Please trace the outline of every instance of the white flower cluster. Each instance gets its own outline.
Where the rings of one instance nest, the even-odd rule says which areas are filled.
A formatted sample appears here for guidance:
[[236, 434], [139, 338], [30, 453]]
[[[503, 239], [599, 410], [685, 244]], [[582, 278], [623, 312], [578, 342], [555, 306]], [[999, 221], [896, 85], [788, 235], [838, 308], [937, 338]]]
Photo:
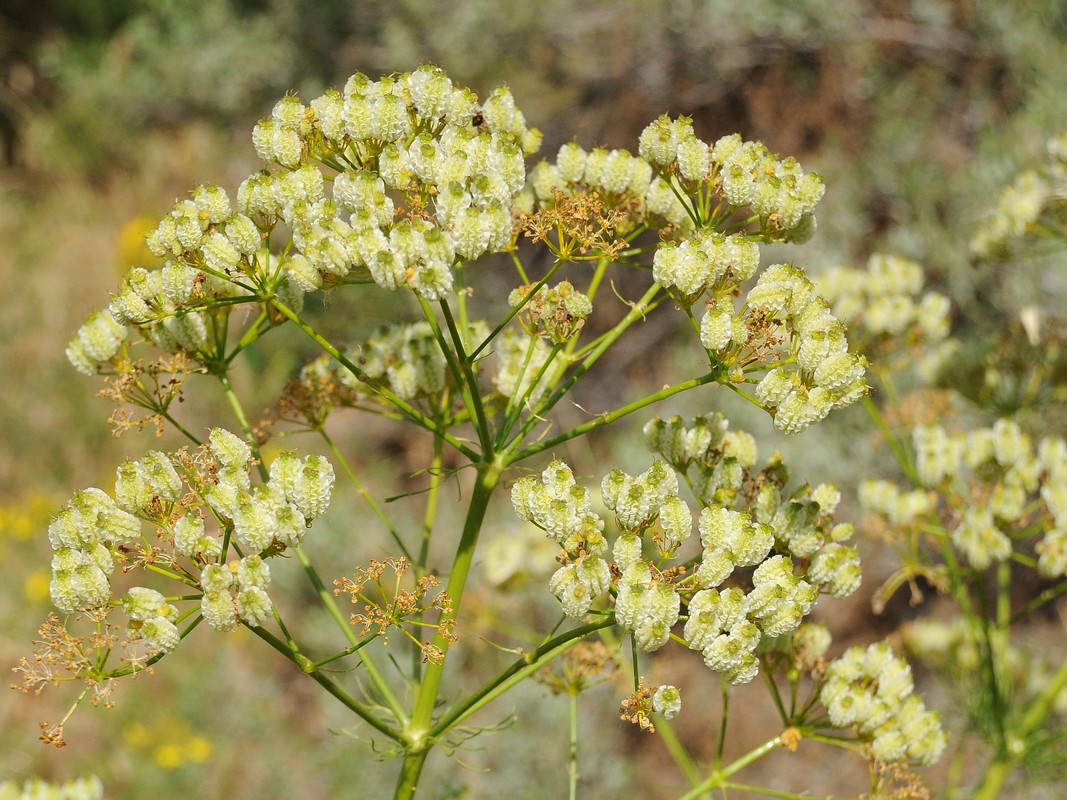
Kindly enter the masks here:
[[919, 489], [908, 491], [901, 490], [896, 484], [886, 480], [867, 480], [860, 485], [858, 494], [861, 505], [867, 510], [883, 516], [893, 527], [904, 525], [916, 518], [924, 516], [936, 508], [937, 495], [927, 490]]
[[523, 477], [513, 485], [511, 496], [515, 513], [519, 518], [532, 523], [545, 532], [547, 536], [563, 549], [567, 561], [550, 579], [550, 590], [559, 599], [566, 614], [576, 619], [587, 612], [594, 599], [606, 592], [611, 583], [610, 567], [604, 557], [609, 544], [603, 534], [604, 522], [592, 509], [588, 490], [577, 484], [569, 467], [561, 461], [552, 461], [542, 473], [539, 480], [531, 476]]
[[[272, 462], [267, 483], [253, 486], [248, 473], [253, 453], [247, 442], [231, 432], [217, 428], [210, 431], [207, 457], [178, 462], [162, 452], [152, 451], [139, 460], [123, 462], [116, 471], [114, 498], [96, 487], [77, 492], [49, 526], [48, 536], [53, 548], [51, 593], [54, 604], [62, 612], [89, 611], [111, 604], [110, 576], [134, 545], [149, 546], [142, 533], [143, 520], [156, 525], [161, 539], [172, 542], [173, 552], [164, 551], [156, 557], [171, 563], [187, 558], [201, 571], [202, 613], [212, 627], [228, 631], [240, 619], [251, 625], [263, 624], [273, 608], [265, 592], [271, 576], [261, 556], [301, 542], [313, 520], [325, 513], [334, 483], [334, 469], [324, 457], [282, 453]], [[161, 593], [148, 587], [133, 587], [122, 599], [131, 639], [144, 641], [153, 651], [170, 652], [180, 641], [178, 608]], [[245, 558], [223, 565], [222, 536], [207, 531], [205, 503], [246, 552]], [[174, 463], [184, 463], [189, 473], [183, 478]]]
[[[260, 157], [290, 171], [276, 175], [256, 173], [243, 184], [238, 194], [238, 207], [255, 220], [283, 219], [292, 231], [296, 250], [282, 266], [289, 278], [306, 292], [340, 281], [353, 269], [365, 269], [377, 284], [390, 290], [406, 285], [428, 300], [442, 299], [453, 291], [452, 265], [504, 249], [512, 239], [512, 206], [526, 183], [524, 156], [539, 148], [540, 134], [528, 128], [508, 89], [498, 89], [481, 105], [469, 89], [457, 88], [440, 68], [424, 66], [414, 72], [374, 81], [359, 73], [350, 78], [342, 92], [330, 91], [305, 106], [294, 96], [285, 97], [255, 129], [252, 140]], [[331, 199], [324, 195], [324, 178], [314, 160], [336, 167]]]
[[66, 347], [66, 358], [77, 371], [90, 376], [96, 374], [103, 364], [110, 362], [118, 353], [127, 333], [126, 327], [119, 323], [108, 310], [94, 312]]
[[[834, 486], [803, 487], [788, 498], [781, 497], [782, 466], [775, 461], [756, 475], [749, 472], [759, 458], [754, 441], [748, 433], [729, 431], [723, 417], [699, 417], [688, 423], [678, 417], [652, 420], [645, 427], [646, 442], [652, 450], [685, 475], [705, 506], [700, 516], [699, 527], [703, 552], [692, 578], [698, 590], [689, 601], [689, 618], [682, 636], [692, 649], [701, 650], [709, 667], [724, 674], [733, 683], [750, 681], [759, 668], [754, 649], [763, 636], [778, 636], [795, 629], [810, 611], [821, 591], [836, 597], [850, 596], [860, 585], [861, 573], [858, 551], [844, 544], [854, 533], [851, 524], [832, 524], [831, 516], [841, 498]], [[741, 567], [755, 567], [749, 592], [739, 586], [719, 589]], [[746, 497], [756, 498], [749, 510], [733, 507]]]
[[97, 776], [91, 776], [55, 784], [38, 779], [27, 780], [21, 785], [14, 781], [0, 781], [0, 800], [103, 800], [104, 794], [103, 784]]
[[892, 525], [904, 525], [911, 519], [944, 507], [949, 515], [943, 523], [955, 548], [970, 566], [980, 570], [1011, 557], [1015, 541], [1041, 535], [1034, 548], [1038, 556], [1038, 573], [1049, 578], [1067, 576], [1067, 444], [1062, 437], [1045, 436], [1035, 445], [1013, 420], [1001, 419], [988, 428], [977, 428], [964, 435], [951, 435], [938, 425], [919, 426], [913, 430], [913, 444], [919, 481], [936, 492], [917, 490], [905, 492], [884, 481], [867, 482], [861, 489], [860, 500], [867, 509], [884, 517]]
[[153, 650], [165, 653], [172, 651], [180, 641], [180, 633], [175, 623], [179, 614], [178, 609], [167, 601], [164, 595], [157, 591], [146, 587], [132, 587], [122, 599], [123, 609], [130, 619], [128, 630], [133, 640], [142, 640]]
[[820, 698], [834, 727], [845, 728], [855, 726], [864, 738], [869, 738], [872, 757], [883, 763], [907, 760], [926, 766], [932, 765], [940, 758], [948, 742], [937, 713], [927, 709], [921, 698], [913, 694], [914, 686], [910, 668], [905, 660], [895, 656], [888, 645], [880, 643], [865, 648], [858, 646], [852, 647], [828, 666], [820, 693]]
[[201, 612], [206, 622], [215, 630], [226, 631], [232, 630], [239, 620], [250, 626], [262, 626], [269, 618], [274, 607], [266, 591], [270, 581], [269, 566], [257, 555], [250, 555], [226, 564], [215, 563], [206, 565], [200, 574], [200, 583], [203, 593], [201, 600]]
[[865, 269], [838, 266], [815, 277], [816, 288], [830, 303], [836, 316], [853, 330], [859, 329], [864, 351], [870, 353], [872, 344], [866, 340], [874, 338], [882, 347], [881, 357], [883, 361], [899, 353], [901, 341], [915, 346], [906, 356], [909, 361], [918, 361], [919, 373], [925, 377], [933, 375], [958, 346], [958, 342], [949, 338], [951, 305], [947, 297], [937, 292], [923, 292], [924, 277], [922, 268], [918, 263], [899, 256], [884, 254], [871, 254]]
[[826, 300], [816, 293], [815, 287], [799, 269], [780, 263], [765, 270], [748, 296], [748, 313], [757, 314], [787, 330], [791, 359], [769, 370], [756, 386], [754, 396], [758, 402], [773, 413], [775, 428], [787, 433], [795, 433], [822, 419], [833, 409], [847, 406], [866, 395], [867, 387], [865, 380], [867, 362], [864, 357], [850, 352], [844, 324], [833, 315]]
[[203, 497], [216, 515], [225, 522], [229, 522], [239, 543], [251, 553], [260, 553], [275, 545], [294, 546], [300, 544], [311, 522], [325, 512], [329, 502], [335, 478], [332, 466], [323, 456], [306, 456], [303, 460], [291, 453], [282, 453], [271, 463], [269, 481], [252, 487], [248, 471], [251, 455], [247, 444], [237, 436], [222, 429], [212, 429], [209, 439], [211, 453], [220, 464], [215, 483], [206, 490]]
[[[728, 431], [721, 417], [699, 417], [688, 425], [679, 418], [651, 421], [644, 430], [651, 448], [664, 458], [636, 477], [614, 468], [601, 480], [601, 497], [620, 531], [611, 548], [614, 567], [608, 563], [603, 519], [593, 511], [588, 491], [578, 485], [566, 464], [553, 461], [540, 477], [522, 477], [511, 490], [516, 515], [544, 530], [564, 551], [550, 586], [569, 617], [581, 617], [610, 586], [612, 573], [618, 576], [615, 610], [617, 624], [633, 633], [638, 648], [654, 651], [667, 643], [673, 626], [681, 619], [683, 597], [688, 597], [688, 617], [682, 637], [688, 646], [701, 652], [707, 665], [734, 683], [748, 682], [759, 672], [755, 649], [761, 640], [795, 631], [822, 593], [845, 598], [858, 588], [861, 576], [858, 552], [843, 543], [853, 535], [852, 525], [832, 523], [831, 516], [841, 498], [834, 486], [804, 487], [783, 500], [784, 469], [777, 460], [755, 476], [748, 471], [758, 456], [749, 434]], [[646, 543], [655, 548], [661, 568], [692, 535], [692, 509], [679, 496], [678, 469], [693, 486], [718, 480], [715, 503], [704, 502], [698, 525], [703, 553], [682, 581], [660, 570], [644, 556]], [[755, 567], [750, 578], [737, 579], [735, 569]], [[752, 506], [736, 508], [748, 497]]]
[[1044, 229], [1054, 231], [1061, 229], [1064, 204], [1067, 197], [1067, 129], [1047, 142], [1048, 161], [1039, 169], [1025, 170], [1017, 175], [1011, 185], [1002, 190], [990, 215], [981, 223], [971, 241], [971, 251], [981, 257], [1004, 256], [1009, 252], [1014, 241], [1023, 237], [1041, 223], [1042, 217], [1050, 212], [1051, 224]]
[[56, 608], [67, 613], [98, 608], [110, 601], [110, 577], [114, 570], [114, 554], [118, 547], [136, 542], [141, 538], [141, 520], [119, 507], [111, 497], [98, 488], [89, 488], [75, 493], [66, 506], [52, 521], [48, 530], [48, 537], [54, 552], [51, 564], [52, 576], [50, 587], [51, 598]]
[[[149, 249], [165, 262], [160, 270], [135, 267], [128, 272], [118, 293], [112, 299], [107, 312], [122, 325], [137, 328], [146, 339], [165, 352], [183, 351], [195, 355], [209, 348], [212, 332], [208, 310], [214, 300], [247, 293], [233, 281], [247, 276], [262, 281], [266, 275], [261, 252], [266, 234], [248, 216], [234, 211], [228, 194], [218, 186], [202, 185], [195, 190], [190, 199], [180, 200], [146, 238]], [[299, 307], [303, 295], [283, 281], [274, 290]]]
[[916, 262], [896, 255], [875, 253], [871, 255], [864, 270], [839, 266], [815, 276], [815, 283], [819, 291], [832, 305], [836, 316], [849, 326], [862, 325], [869, 334], [896, 336], [908, 333], [909, 337], [930, 345], [940, 342], [948, 336], [950, 303], [947, 297], [937, 292], [923, 293], [924, 276], [922, 267]]

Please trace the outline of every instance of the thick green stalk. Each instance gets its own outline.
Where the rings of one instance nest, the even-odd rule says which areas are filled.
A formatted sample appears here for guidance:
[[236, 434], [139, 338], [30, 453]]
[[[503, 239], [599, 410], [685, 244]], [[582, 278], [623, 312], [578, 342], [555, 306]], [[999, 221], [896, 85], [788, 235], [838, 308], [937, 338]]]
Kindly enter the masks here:
[[[428, 750], [434, 743], [431, 731], [433, 712], [436, 705], [450, 642], [438, 631], [432, 644], [441, 652], [441, 659], [427, 666], [421, 683], [417, 688], [411, 717], [404, 730], [408, 746], [396, 792], [396, 798], [412, 797]], [[453, 622], [457, 616], [473, 559], [477, 542], [491, 497], [499, 482], [502, 466], [495, 461], [479, 463], [477, 478], [473, 488], [464, 526], [457, 548], [445, 592], [450, 601], [449, 611], [441, 615], [441, 624]]]

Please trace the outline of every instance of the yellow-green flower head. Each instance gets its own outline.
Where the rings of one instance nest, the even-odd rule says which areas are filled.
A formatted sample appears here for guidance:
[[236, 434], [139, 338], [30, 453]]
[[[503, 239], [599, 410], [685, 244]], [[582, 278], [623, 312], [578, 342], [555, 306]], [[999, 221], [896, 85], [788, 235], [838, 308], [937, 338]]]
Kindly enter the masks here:
[[270, 618], [273, 608], [272, 604], [266, 591], [258, 587], [249, 587], [238, 590], [235, 600], [235, 605], [239, 619], [252, 627], [263, 625]]
[[132, 587], [122, 599], [123, 611], [134, 621], [142, 622], [156, 616], [162, 616], [175, 619], [177, 615], [176, 609], [168, 604], [164, 595], [157, 591], [146, 587]]
[[104, 800], [103, 785], [97, 776], [89, 776], [62, 783], [49, 783], [36, 778], [25, 781], [21, 786], [13, 781], [0, 781], [0, 800]]
[[237, 578], [236, 571], [230, 569], [228, 565], [222, 564], [208, 564], [203, 568], [200, 578], [200, 584], [205, 593], [221, 592], [228, 592], [230, 588], [237, 586]]
[[692, 226], [686, 207], [678, 197], [671, 183], [657, 176], [650, 181], [645, 198], [645, 206], [648, 214], [661, 217], [669, 224], [682, 228], [691, 228]]
[[237, 622], [237, 611], [233, 598], [228, 590], [206, 590], [201, 600], [201, 614], [211, 628], [221, 631], [228, 631], [233, 629]]
[[512, 503], [517, 516], [538, 526], [555, 542], [566, 549], [573, 556], [577, 556], [579, 548], [590, 554], [601, 555], [607, 551], [607, 543], [602, 534], [604, 523], [591, 509], [588, 490], [576, 484], [569, 468], [563, 461], [553, 461], [543, 472], [540, 481], [530, 475], [521, 479], [512, 487]]
[[758, 674], [758, 661], [753, 651], [761, 639], [761, 634], [756, 626], [748, 622], [743, 622], [729, 631], [713, 638], [702, 651], [705, 664], [713, 671], [722, 673], [728, 682], [735, 685], [747, 683]]
[[983, 570], [995, 561], [1005, 561], [1012, 553], [1011, 540], [998, 526], [990, 509], [984, 507], [980, 508], [971, 506], [965, 510], [958, 524], [950, 533], [952, 543], [961, 553], [969, 564], [976, 569]]
[[643, 542], [641, 538], [637, 533], [630, 532], [623, 534], [616, 539], [612, 549], [613, 560], [620, 569], [624, 571], [642, 558]]
[[674, 685], [661, 685], [654, 691], [652, 699], [652, 707], [655, 712], [663, 715], [664, 718], [668, 720], [672, 719], [681, 711], [681, 696], [679, 691]]
[[1012, 185], [1007, 187], [1001, 192], [993, 212], [978, 229], [970, 244], [973, 253], [986, 257], [1004, 253], [1014, 239], [1022, 237], [1031, 225], [1039, 219], [1052, 189], [1048, 181], [1034, 170], [1027, 170], [1018, 175]]
[[664, 582], [656, 582], [641, 594], [633, 629], [634, 639], [639, 649], [645, 652], [652, 652], [663, 646], [669, 639], [671, 629], [678, 620], [680, 611], [680, 597], [671, 584]]
[[180, 633], [174, 622], [161, 616], [154, 616], [140, 623], [136, 631], [137, 637], [144, 641], [150, 649], [164, 653], [168, 653], [174, 650], [181, 641]]
[[233, 517], [234, 533], [243, 546], [257, 553], [267, 548], [274, 540], [278, 527], [276, 518], [267, 504], [255, 497], [246, 495], [238, 501]]
[[251, 448], [245, 440], [222, 428], [213, 428], [209, 433], [209, 445], [213, 456], [225, 467], [247, 468], [252, 454]]
[[611, 470], [602, 481], [601, 490], [603, 501], [608, 509], [615, 512], [618, 525], [625, 531], [640, 531], [652, 524], [667, 499], [677, 495], [678, 488], [677, 475], [664, 462], [656, 460], [648, 470], [635, 478], [617, 469]]
[[673, 553], [691, 535], [693, 523], [692, 512], [687, 503], [676, 496], [671, 496], [666, 499], [659, 509], [658, 516], [661, 532], [657, 539], [657, 545], [663, 554]]
[[994, 454], [998, 464], [1004, 467], [1010, 467], [1016, 463], [1032, 456], [1032, 448], [1030, 440], [1022, 431], [1018, 424], [1011, 420], [999, 419], [994, 424], [992, 432]]
[[959, 471], [963, 460], [964, 440], [958, 437], [951, 437], [938, 425], [917, 426], [913, 431], [912, 437], [916, 458], [916, 466], [921, 483], [928, 487], [936, 487], [944, 478], [955, 476]]
[[632, 630], [637, 623], [642, 606], [643, 597], [648, 591], [653, 579], [651, 568], [647, 562], [637, 561], [625, 569], [619, 580], [615, 611], [617, 622], [627, 630]]
[[78, 610], [86, 610], [100, 607], [110, 600], [110, 584], [108, 579], [111, 563], [104, 563], [105, 570], [100, 564], [101, 559], [83, 551], [63, 548], [55, 552], [51, 565], [53, 576], [49, 587], [53, 602], [58, 609], [68, 613]]
[[812, 559], [806, 574], [807, 578], [836, 598], [848, 597], [859, 588], [862, 576], [859, 554], [855, 549], [835, 542], [830, 542], [820, 549]]
[[895, 656], [886, 644], [874, 644], [867, 648], [853, 647], [828, 666], [820, 696], [832, 724], [841, 728], [856, 726], [862, 735], [871, 742], [872, 754], [879, 760], [912, 760], [924, 765], [935, 763], [945, 748], [946, 740], [937, 715], [927, 710], [921, 699], [914, 695], [910, 668], [904, 660]]
[[560, 602], [565, 614], [572, 618], [581, 618], [588, 610], [593, 600], [605, 593], [611, 585], [611, 577], [609, 565], [604, 559], [596, 555], [588, 555], [580, 558], [576, 561], [557, 570], [550, 579], [549, 589]]
[[202, 557], [206, 559], [212, 559], [221, 554], [221, 545], [215, 537], [206, 535], [204, 521], [196, 512], [190, 512], [176, 520], [174, 527], [174, 538], [175, 550], [181, 555], [191, 558]]
[[99, 371], [100, 366], [111, 361], [119, 351], [127, 333], [126, 327], [116, 320], [109, 310], [93, 313], [68, 344], [66, 350], [67, 359], [75, 369], [83, 374], [94, 375]]
[[733, 587], [721, 591], [713, 588], [702, 590], [693, 595], [688, 604], [688, 619], [683, 631], [683, 637], [690, 649], [704, 651], [718, 635], [735, 629], [746, 621], [744, 593], [740, 588]]

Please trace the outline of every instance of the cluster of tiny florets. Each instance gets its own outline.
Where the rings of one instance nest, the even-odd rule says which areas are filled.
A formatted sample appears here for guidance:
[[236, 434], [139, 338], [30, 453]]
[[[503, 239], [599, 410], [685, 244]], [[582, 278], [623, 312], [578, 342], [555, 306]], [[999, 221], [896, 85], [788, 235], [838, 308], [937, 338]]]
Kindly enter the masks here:
[[104, 794], [103, 784], [97, 776], [89, 776], [61, 783], [49, 783], [39, 779], [31, 779], [20, 784], [14, 781], [0, 781], [0, 800], [103, 800]]
[[[428, 300], [437, 300], [452, 293], [452, 265], [504, 249], [512, 239], [512, 206], [526, 182], [524, 156], [537, 150], [541, 135], [529, 128], [507, 89], [497, 89], [482, 105], [469, 89], [456, 87], [442, 70], [427, 65], [412, 73], [374, 81], [361, 74], [353, 75], [340, 93], [332, 90], [305, 106], [294, 96], [285, 97], [254, 130], [253, 141], [260, 156], [289, 170], [278, 175], [258, 174], [246, 181], [238, 195], [239, 206], [254, 219], [282, 218], [293, 231], [297, 249], [282, 266], [293, 282], [307, 292], [342, 279], [353, 269], [365, 270], [378, 285], [391, 290], [406, 285]], [[337, 170], [330, 199], [325, 196], [323, 176], [314, 161], [326, 162]]]
[[536, 204], [542, 208], [556, 206], [558, 192], [568, 197], [595, 192], [609, 207], [621, 210], [627, 220], [621, 232], [648, 221], [659, 220], [675, 227], [691, 226], [691, 221], [686, 208], [665, 180], [655, 175], [652, 167], [645, 158], [633, 156], [628, 150], [595, 148], [590, 152], [573, 142], [562, 145], [553, 164], [542, 160], [530, 173], [529, 186]]
[[954, 352], [958, 343], [949, 337], [951, 305], [947, 297], [937, 292], [923, 292], [924, 277], [922, 267], [916, 262], [896, 255], [872, 254], [865, 269], [836, 267], [818, 275], [815, 280], [818, 290], [830, 303], [836, 316], [851, 329], [860, 331], [861, 349], [869, 354], [878, 346], [881, 361], [897, 358], [902, 351], [901, 344], [908, 345], [906, 358], [917, 363], [921, 374], [927, 376], [934, 374], [942, 363]]
[[781, 263], [766, 270], [748, 296], [748, 308], [785, 327], [789, 332], [790, 358], [767, 372], [755, 387], [755, 398], [762, 406], [773, 410], [775, 427], [787, 433], [797, 432], [822, 419], [833, 409], [846, 406], [867, 395], [865, 378], [867, 362], [864, 357], [850, 352], [844, 324], [834, 316], [826, 300], [817, 294], [813, 285], [801, 271]]
[[948, 743], [937, 713], [927, 709], [921, 698], [913, 693], [914, 687], [910, 668], [906, 661], [894, 655], [887, 644], [875, 644], [866, 648], [854, 646], [828, 665], [819, 698], [826, 708], [831, 723], [838, 728], [856, 727], [862, 736], [869, 739], [871, 756], [882, 763], [906, 760], [929, 766], [939, 759]]
[[990, 214], [982, 221], [970, 243], [971, 251], [980, 257], [1004, 256], [1010, 253], [1012, 245], [1036, 229], [1055, 231], [1062, 226], [1063, 191], [1062, 187], [1067, 177], [1067, 130], [1047, 142], [1048, 161], [1040, 168], [1022, 171], [1000, 193]]
[[[127, 614], [129, 639], [142, 642], [153, 652], [169, 653], [180, 641], [178, 602], [151, 588], [134, 586], [117, 602], [112, 600], [110, 580], [117, 564], [165, 563], [187, 579], [182, 585], [198, 584], [202, 590], [201, 613], [212, 627], [229, 631], [239, 619], [250, 625], [262, 625], [273, 609], [266, 592], [270, 572], [263, 558], [300, 543], [312, 522], [327, 510], [334, 482], [333, 468], [324, 457], [282, 453], [271, 463], [268, 481], [253, 486], [249, 473], [254, 452], [244, 439], [224, 429], [211, 429], [207, 445], [192, 455], [184, 451], [170, 455], [155, 450], [138, 460], [126, 461], [117, 468], [114, 496], [94, 487], [78, 492], [51, 522], [48, 533], [53, 549], [51, 595], [59, 611], [90, 613], [115, 603]], [[225, 564], [225, 532], [230, 532], [244, 555]], [[141, 529], [145, 521], [156, 527], [158, 538], [171, 547], [152, 546]], [[221, 531], [209, 531], [204, 520], [213, 517], [221, 523]]]
[[529, 332], [536, 332], [555, 344], [563, 344], [578, 334], [592, 310], [592, 303], [586, 295], [575, 289], [569, 281], [563, 281], [553, 287], [542, 286], [536, 291], [529, 285], [518, 287], [509, 294], [508, 303], [513, 308], [521, 307], [520, 317]]
[[[549, 583], [568, 617], [581, 617], [610, 586], [615, 574], [615, 619], [644, 652], [665, 646], [677, 621], [686, 617], [682, 638], [690, 648], [701, 652], [707, 665], [733, 683], [749, 682], [758, 672], [757, 644], [765, 637], [775, 637], [795, 631], [822, 593], [845, 598], [858, 588], [861, 576], [858, 552], [845, 544], [854, 531], [850, 524], [834, 524], [831, 517], [841, 497], [834, 486], [803, 487], [783, 498], [784, 467], [775, 459], [760, 473], [752, 470], [759, 454], [749, 433], [729, 431], [722, 417], [700, 417], [687, 423], [679, 418], [651, 421], [644, 430], [651, 449], [662, 458], [636, 477], [614, 468], [601, 481], [601, 499], [618, 529], [608, 562], [604, 520], [593, 510], [589, 491], [578, 485], [566, 463], [553, 461], [540, 477], [523, 477], [513, 487], [512, 498], [517, 516], [538, 526], [562, 548], [561, 566]], [[680, 472], [703, 506], [697, 523], [702, 551], [693, 569], [666, 567], [690, 537], [694, 523], [690, 506], [678, 496]], [[656, 551], [657, 561], [646, 558], [646, 549]]]
[[1012, 557], [1016, 541], [1039, 536], [1034, 547], [1038, 572], [1048, 578], [1067, 576], [1067, 445], [1061, 437], [1046, 436], [1035, 445], [1014, 421], [1002, 419], [989, 428], [976, 428], [965, 434], [951, 434], [937, 424], [915, 427], [912, 438], [917, 476], [927, 490], [901, 491], [887, 481], [871, 481], [861, 487], [860, 498], [865, 507], [897, 526], [944, 508], [940, 523], [966, 564], [979, 570]]

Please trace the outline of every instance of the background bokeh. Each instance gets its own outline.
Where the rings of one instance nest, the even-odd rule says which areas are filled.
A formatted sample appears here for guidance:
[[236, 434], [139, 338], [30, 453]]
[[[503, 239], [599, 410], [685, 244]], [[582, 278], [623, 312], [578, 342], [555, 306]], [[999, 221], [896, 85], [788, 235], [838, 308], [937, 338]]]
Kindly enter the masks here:
[[[659, 113], [689, 114], [705, 141], [736, 130], [824, 175], [828, 187], [815, 240], [789, 255], [812, 272], [838, 263], [861, 265], [871, 252], [892, 250], [924, 263], [930, 285], [953, 297], [956, 333], [965, 343], [954, 380], [961, 386], [997, 351], [1024, 365], [1042, 354], [1028, 349], [1017, 314], [1032, 305], [1051, 320], [1067, 299], [1067, 258], [1051, 247], [995, 267], [974, 262], [966, 244], [997, 192], [1024, 166], [1042, 159], [1045, 139], [1067, 127], [1067, 13], [1061, 0], [982, 2], [974, 0], [642, 0], [503, 3], [487, 0], [222, 0], [193, 6], [180, 0], [4, 0], [0, 25], [0, 330], [0, 664], [14, 664], [47, 611], [47, 522], [77, 487], [108, 484], [120, 459], [144, 450], [150, 433], [113, 438], [97, 381], [76, 375], [63, 358], [64, 343], [131, 265], [150, 262], [142, 234], [187, 190], [208, 181], [232, 190], [257, 164], [250, 142], [250, 127], [289, 89], [308, 99], [358, 70], [373, 77], [431, 62], [482, 94], [508, 83], [530, 123], [544, 131], [547, 157], [565, 142], [635, 149], [639, 131]], [[315, 797], [378, 796], [394, 775], [330, 707], [285, 664], [263, 657], [250, 635], [197, 636], [151, 675], [121, 688], [115, 710], [79, 710], [68, 727], [70, 746], [57, 752], [36, 742], [38, 719], [62, 717], [70, 694], [55, 690], [36, 700], [11, 691], [0, 697], [0, 780], [99, 774], [110, 797]], [[566, 787], [566, 704], [530, 683], [478, 722], [518, 721], [459, 750], [454, 760], [433, 759], [429, 797], [559, 797]], [[617, 690], [603, 686], [583, 701], [583, 797], [676, 797], [660, 742], [624, 728], [616, 719]], [[813, 481], [879, 473], [858, 418], [848, 416], [792, 441], [771, 435], [766, 419], [730, 408], [770, 448], [786, 451], [796, 473]], [[378, 488], [387, 493], [418, 467], [423, 451], [400, 432], [372, 425], [354, 447], [357, 420], [339, 423], [358, 466], [388, 476]], [[554, 613], [538, 576], [505, 594], [485, 585], [470, 601], [479, 625], [496, 632], [517, 618], [550, 625]], [[356, 503], [337, 502], [311, 549], [353, 567], [376, 553], [367, 539], [354, 540]], [[254, 406], [264, 406], [309, 352], [294, 338], [292, 351], [253, 360], [239, 377]], [[648, 357], [667, 364], [675, 357], [667, 330], [651, 329], [604, 391], [620, 391], [620, 381], [656, 380]], [[405, 308], [384, 302], [369, 311], [335, 297], [321, 322], [351, 340]], [[826, 609], [825, 620], [841, 636], [870, 642], [894, 622], [871, 620], [863, 599]], [[719, 723], [693, 702], [678, 724], [684, 738], [705, 755]], [[827, 770], [808, 785], [814, 793], [862, 791], [861, 770], [849, 777]], [[638, 470], [640, 442], [633, 439], [592, 444]], [[734, 749], [758, 740], [760, 707], [753, 698]], [[784, 763], [750, 781], [798, 790]], [[466, 652], [474, 671], [493, 659], [474, 644]], [[192, 401], [188, 418], [213, 411], [212, 401]], [[596, 454], [568, 452], [593, 473]], [[706, 410], [706, 395], [673, 412]], [[694, 669], [694, 660], [678, 660], [671, 674]], [[518, 529], [501, 508], [498, 528]]]

